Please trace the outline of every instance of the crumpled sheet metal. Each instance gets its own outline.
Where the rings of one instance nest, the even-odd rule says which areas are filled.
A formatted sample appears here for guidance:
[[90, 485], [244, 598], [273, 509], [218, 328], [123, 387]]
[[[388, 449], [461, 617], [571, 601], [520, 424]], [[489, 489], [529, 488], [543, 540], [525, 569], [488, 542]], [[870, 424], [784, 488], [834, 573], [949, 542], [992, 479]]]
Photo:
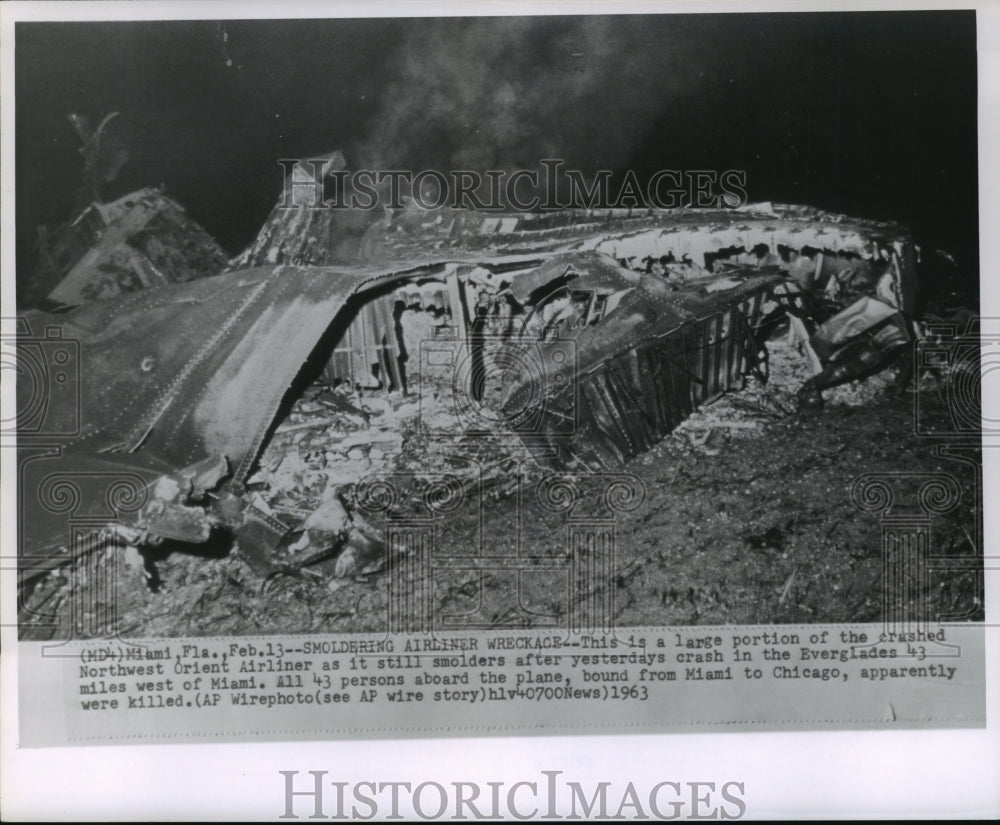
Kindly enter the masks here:
[[[21, 566], [33, 575], [70, 559], [58, 549], [73, 543], [76, 529], [92, 534], [112, 522], [132, 523], [144, 521], [143, 505], [162, 477], [220, 455], [228, 461], [232, 486], [242, 484], [288, 389], [313, 350], [357, 291], [407, 276], [360, 268], [349, 270], [277, 268], [268, 267], [134, 293], [116, 300], [89, 304], [63, 314], [31, 313], [18, 343], [19, 355], [31, 360], [39, 336], [49, 331], [76, 343], [80, 369], [69, 371], [76, 390], [61, 393], [62, 402], [45, 411], [44, 433], [19, 435], [19, 551], [32, 559]], [[18, 409], [30, 408], [31, 381], [18, 381]], [[243, 514], [234, 514], [232, 528], [238, 532]]]
[[672, 226], [590, 241], [584, 246], [619, 257], [666, 254], [672, 251], [678, 260], [685, 254], [703, 266], [705, 253], [733, 247], [741, 247], [749, 251], [762, 242], [772, 249], [781, 244], [797, 251], [807, 247], [868, 257], [876, 255], [879, 249], [894, 249], [905, 241], [905, 237], [895, 233], [873, 236], [852, 225], [772, 219], [703, 226]]
[[[519, 432], [541, 461], [564, 469], [581, 463], [594, 469], [615, 466], [652, 447], [704, 401], [742, 385], [745, 375], [766, 365], [766, 351], [753, 333], [765, 293], [783, 277], [777, 274], [753, 275], [731, 289], [706, 294], [700, 289], [673, 290], [660, 278], [645, 275], [633, 286], [629, 271], [621, 269], [620, 288], [629, 290], [615, 309], [597, 324], [582, 327], [567, 337], [538, 343], [537, 368], [512, 377], [503, 408], [514, 422], [528, 422]], [[538, 399], [539, 414], [533, 417], [523, 414], [532, 399]], [[551, 357], [572, 347], [573, 357]], [[601, 270], [598, 280], [606, 281], [608, 272]], [[579, 285], [587, 283], [587, 275], [581, 275]]]
[[[572, 389], [578, 395], [573, 402], [557, 396], [546, 399], [546, 413], [535, 433], [524, 440], [544, 463], [564, 468], [582, 464], [595, 470], [618, 466], [654, 446], [703, 403], [724, 392], [741, 387], [746, 374], [755, 370], [766, 376], [766, 351], [755, 337], [743, 309], [736, 307], [710, 317], [687, 323], [667, 334], [642, 341], [634, 346], [601, 361], [596, 367], [581, 375]], [[575, 403], [576, 429], [568, 438], [564, 414]]]
[[[709, 294], [697, 288], [673, 290], [662, 278], [652, 275], [640, 276], [620, 268], [618, 280], [611, 279], [606, 269], [593, 279], [586, 273], [569, 283], [570, 289], [615, 289], [625, 291], [616, 307], [598, 323], [581, 327], [559, 337], [563, 341], [572, 341], [575, 360], [569, 361], [543, 359], [545, 381], [551, 383], [555, 374], [585, 373], [617, 354], [635, 347], [640, 341], [670, 335], [685, 325], [717, 317], [735, 307], [744, 307], [750, 313], [752, 301], [759, 307], [761, 297], [768, 289], [782, 280], [779, 274], [754, 275], [746, 278], [737, 287]], [[535, 374], [525, 373], [514, 378], [508, 397], [515, 405], [521, 400], [518, 391], [525, 396], [536, 395], [537, 389], [528, 382]]]
[[[73, 451], [139, 451], [177, 469], [213, 454], [224, 454], [231, 463], [237, 483], [243, 480], [290, 384], [322, 336], [354, 293], [363, 287], [391, 280], [395, 275], [368, 270], [265, 268], [226, 274], [209, 279], [140, 292], [119, 300], [90, 304], [64, 314], [32, 316], [31, 323], [38, 328], [57, 328], [65, 339], [75, 339], [80, 344], [80, 436], [64, 440]], [[60, 418], [76, 414], [68, 405], [52, 411], [47, 425], [60, 432]]]
[[888, 261], [890, 277], [885, 287], [887, 299], [904, 312], [913, 313], [916, 303], [916, 252], [907, 231], [894, 225], [872, 225], [868, 223], [805, 221], [790, 219], [756, 219], [739, 222], [694, 226], [676, 225], [588, 240], [582, 246], [620, 259], [672, 253], [679, 260], [686, 255], [697, 264], [703, 265], [707, 254], [730, 248], [752, 249], [761, 243], [773, 250], [780, 245], [798, 251], [808, 247], [858, 256], [863, 259], [882, 259]]
[[640, 274], [621, 268], [616, 262], [605, 255], [594, 252], [573, 252], [559, 255], [546, 261], [532, 271], [512, 279], [510, 287], [511, 295], [523, 305], [532, 294], [543, 290], [551, 284], [558, 282], [569, 274], [574, 274], [573, 285], [583, 289], [604, 288], [610, 290], [626, 289], [636, 285], [640, 279]]
[[800, 403], [817, 404], [816, 392], [865, 377], [885, 368], [913, 343], [913, 333], [903, 314], [885, 302], [865, 296], [819, 326], [810, 338], [810, 344], [823, 365], [822, 371], [808, 379], [799, 391]]
[[836, 350], [853, 338], [862, 334], [891, 315], [898, 313], [897, 309], [885, 302], [866, 295], [836, 314], [817, 327], [810, 338], [810, 343], [817, 355], [824, 363], [829, 361]]

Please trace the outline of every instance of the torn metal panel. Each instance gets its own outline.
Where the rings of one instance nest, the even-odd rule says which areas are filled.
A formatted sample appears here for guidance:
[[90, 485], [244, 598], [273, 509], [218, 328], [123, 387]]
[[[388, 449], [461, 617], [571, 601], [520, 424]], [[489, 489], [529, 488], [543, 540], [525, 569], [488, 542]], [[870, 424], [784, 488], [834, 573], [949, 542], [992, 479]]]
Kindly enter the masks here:
[[528, 303], [532, 296], [541, 291], [564, 285], [571, 280], [577, 281], [582, 289], [598, 289], [603, 287], [610, 292], [638, 285], [640, 276], [618, 265], [606, 256], [584, 252], [562, 254], [513, 279], [510, 286], [512, 296], [522, 303]]
[[224, 456], [215, 455], [176, 472], [159, 477], [153, 487], [149, 503], [142, 508], [137, 519], [139, 527], [159, 540], [165, 539], [190, 543], [202, 543], [208, 540], [214, 524], [204, 508], [196, 505], [204, 503], [206, 497], [229, 473], [228, 463]]
[[286, 175], [281, 196], [261, 228], [253, 243], [233, 260], [231, 266], [236, 269], [285, 264], [304, 266], [344, 265], [357, 262], [361, 236], [376, 213], [366, 210], [325, 209], [322, 205], [322, 182], [316, 192], [316, 174], [321, 182], [330, 173], [344, 169], [346, 160], [339, 150], [314, 160], [315, 170], [297, 162]]
[[[223, 456], [231, 467], [230, 487], [239, 490], [271, 429], [277, 422], [281, 403], [297, 375], [318, 351], [324, 358], [376, 296], [398, 284], [420, 283], [445, 272], [445, 265], [432, 265], [407, 272], [282, 267], [243, 271], [137, 293], [111, 301], [91, 303], [60, 314], [31, 313], [17, 340], [19, 359], [34, 364], [40, 344], [34, 333], [73, 344], [75, 370], [70, 370], [63, 391], [44, 412], [44, 443], [51, 448], [36, 468], [45, 475], [87, 474], [93, 463], [108, 465], [107, 472], [138, 472], [144, 497], [173, 471]], [[66, 539], [65, 525], [56, 519], [26, 515], [45, 504], [28, 500], [45, 480], [41, 476], [22, 483], [23, 553], [45, 555]], [[166, 539], [203, 540], [208, 523], [176, 507], [157, 519], [147, 512], [125, 512], [121, 518]], [[248, 545], [280, 540], [280, 526], [232, 502], [221, 521]], [[18, 381], [18, 409], [32, 411], [34, 383]], [[367, 302], [351, 302], [362, 290], [374, 290]], [[104, 510], [108, 524], [117, 520], [117, 514]]]

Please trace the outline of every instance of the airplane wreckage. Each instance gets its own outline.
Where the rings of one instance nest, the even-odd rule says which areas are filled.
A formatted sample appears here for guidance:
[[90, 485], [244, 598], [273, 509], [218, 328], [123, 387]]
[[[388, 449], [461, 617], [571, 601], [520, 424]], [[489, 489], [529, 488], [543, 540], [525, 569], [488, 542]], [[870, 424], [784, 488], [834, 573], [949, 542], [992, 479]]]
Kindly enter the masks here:
[[[71, 283], [54, 285], [49, 305], [70, 294], [78, 305], [23, 315], [17, 341], [21, 576], [26, 585], [101, 539], [141, 548], [167, 541], [198, 546], [222, 534], [260, 572], [281, 568], [279, 546], [337, 559], [337, 575], [352, 575], [393, 562], [355, 501], [366, 470], [399, 469], [412, 442], [437, 439], [476, 470], [500, 480], [528, 455], [541, 466], [572, 472], [617, 468], [662, 440], [697, 408], [768, 371], [767, 336], [788, 319], [815, 372], [798, 394], [803, 407], [817, 408], [824, 389], [879, 371], [908, 349], [913, 337], [917, 250], [903, 226], [847, 218], [806, 207], [763, 204], [735, 209], [504, 214], [443, 210], [371, 214], [366, 225], [348, 224], [349, 215], [299, 206], [275, 209], [254, 243], [222, 273], [195, 277], [217, 253], [200, 239], [194, 254], [159, 256], [176, 262], [197, 261], [176, 278], [117, 277], [114, 298], [79, 302], [104, 295], [79, 264], [67, 263]], [[150, 273], [148, 251], [165, 247], [146, 213], [165, 214], [161, 196], [147, 192], [102, 210], [97, 234], [132, 249], [122, 261]], [[176, 241], [178, 221], [172, 208], [162, 223]], [[142, 256], [126, 224], [142, 235]]]

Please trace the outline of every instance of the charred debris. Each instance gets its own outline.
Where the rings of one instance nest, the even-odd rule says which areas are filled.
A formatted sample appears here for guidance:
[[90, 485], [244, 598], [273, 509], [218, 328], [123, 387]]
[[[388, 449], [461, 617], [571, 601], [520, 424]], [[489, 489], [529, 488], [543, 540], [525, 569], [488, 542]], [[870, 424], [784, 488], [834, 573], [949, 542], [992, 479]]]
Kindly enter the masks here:
[[[578, 211], [538, 214], [505, 214], [452, 210], [345, 213], [300, 205], [274, 210], [254, 243], [228, 264], [216, 243], [161, 191], [146, 189], [107, 204], [94, 200], [58, 232], [44, 237], [39, 277], [52, 312], [29, 311], [17, 338], [21, 358], [47, 357], [66, 342], [65, 380], [44, 404], [34, 403], [32, 382], [19, 381], [22, 579], [29, 585], [47, 571], [73, 561], [81, 516], [87, 532], [141, 549], [165, 545], [233, 548], [264, 576], [301, 570], [324, 561], [335, 576], [366, 575], [395, 561], [359, 500], [387, 473], [408, 478], [405, 496], [444, 501], [421, 476], [444, 471], [459, 485], [500, 497], [513, 489], [512, 478], [544, 468], [583, 472], [620, 467], [664, 438], [697, 409], [768, 374], [768, 339], [788, 335], [813, 373], [798, 393], [801, 410], [818, 410], [824, 390], [881, 371], [909, 353], [920, 328], [915, 322], [919, 252], [905, 227], [826, 213], [809, 207], [761, 204], [730, 210]], [[71, 514], [54, 506], [50, 477], [71, 473], [78, 495]], [[904, 363], [898, 374], [904, 384], [912, 370]]]
[[37, 264], [21, 304], [52, 309], [116, 297], [125, 293], [213, 275], [225, 268], [228, 256], [209, 234], [158, 186], [145, 188], [108, 201], [104, 196], [105, 187], [114, 182], [131, 155], [127, 145], [113, 128], [119, 112], [110, 112], [94, 127], [87, 115], [68, 114], [68, 120], [79, 137], [83, 168], [69, 219], [54, 227], [39, 227], [36, 243]]

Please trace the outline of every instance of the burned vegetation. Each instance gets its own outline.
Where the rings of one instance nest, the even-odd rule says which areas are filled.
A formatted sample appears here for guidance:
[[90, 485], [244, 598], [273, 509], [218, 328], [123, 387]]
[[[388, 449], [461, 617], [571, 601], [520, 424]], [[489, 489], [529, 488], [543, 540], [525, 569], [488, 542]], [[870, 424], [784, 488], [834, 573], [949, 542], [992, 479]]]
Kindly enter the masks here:
[[[161, 193], [146, 190], [115, 203], [87, 205], [64, 237], [94, 232], [80, 256], [51, 241], [42, 264], [45, 309], [26, 313], [17, 343], [20, 357], [43, 371], [19, 382], [21, 631], [23, 639], [99, 635], [113, 626], [124, 636], [551, 626], [598, 630], [631, 625], [865, 621], [981, 618], [980, 533], [976, 394], [953, 391], [978, 379], [979, 358], [914, 359], [932, 344], [946, 348], [940, 323], [918, 312], [919, 251], [905, 228], [793, 206], [762, 204], [731, 210], [571, 211], [538, 215], [407, 209], [362, 217], [297, 205], [275, 210], [250, 248], [226, 265], [210, 238]], [[919, 507], [924, 477], [948, 476], [948, 502], [923, 515], [924, 554], [919, 578], [897, 588], [884, 514], [870, 506], [865, 478], [881, 474]], [[66, 377], [42, 404], [35, 396], [56, 373]]]

